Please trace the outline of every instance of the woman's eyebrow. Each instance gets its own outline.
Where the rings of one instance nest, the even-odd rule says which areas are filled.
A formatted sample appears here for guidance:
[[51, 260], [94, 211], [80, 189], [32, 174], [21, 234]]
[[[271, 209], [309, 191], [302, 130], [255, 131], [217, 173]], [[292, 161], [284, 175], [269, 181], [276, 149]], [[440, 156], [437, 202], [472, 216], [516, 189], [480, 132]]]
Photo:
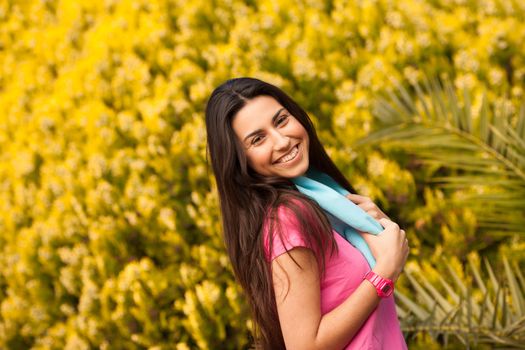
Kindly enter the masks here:
[[[253, 131], [244, 138], [243, 141], [244, 142], [249, 138], [254, 135], [262, 131], [262, 129], [258, 129], [254, 131]], [[279, 115], [285, 108], [283, 107], [276, 112], [272, 118], [272, 124], [275, 123], [275, 120]]]

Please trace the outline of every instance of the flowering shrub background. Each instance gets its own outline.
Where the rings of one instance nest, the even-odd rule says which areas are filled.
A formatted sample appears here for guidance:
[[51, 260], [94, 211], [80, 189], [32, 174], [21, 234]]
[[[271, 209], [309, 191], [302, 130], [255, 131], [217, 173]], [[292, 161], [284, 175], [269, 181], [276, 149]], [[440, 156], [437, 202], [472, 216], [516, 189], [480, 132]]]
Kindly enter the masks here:
[[[474, 96], [472, 108], [479, 109], [483, 92], [500, 108], [514, 109], [522, 99], [525, 74], [525, 3], [517, 0], [417, 0], [298, 1], [276, 0], [237, 1], [118, 0], [96, 1], [0, 1], [0, 267], [0, 349], [233, 349], [249, 347], [251, 325], [241, 290], [234, 281], [222, 243], [218, 201], [212, 174], [207, 166], [203, 108], [212, 89], [230, 77], [254, 76], [282, 87], [307, 110], [319, 128], [319, 134], [333, 157], [360, 193], [371, 196], [411, 233], [412, 257], [431, 262], [446, 251], [454, 261], [472, 249], [476, 220], [467, 212], [443, 207], [443, 193], [431, 187], [417, 185], [425, 171], [402, 166], [395, 157], [373, 149], [365, 154], [353, 151], [351, 144], [369, 132], [372, 126], [371, 102], [375, 96], [403, 81], [420, 81], [424, 73], [450, 76], [457, 88], [465, 88]], [[524, 244], [518, 241], [504, 249], [522, 256]], [[465, 236], [452, 235], [447, 228], [451, 224], [464, 226]], [[430, 339], [416, 338], [414, 344], [432, 343]], [[489, 241], [476, 243], [478, 249], [490, 247]]]

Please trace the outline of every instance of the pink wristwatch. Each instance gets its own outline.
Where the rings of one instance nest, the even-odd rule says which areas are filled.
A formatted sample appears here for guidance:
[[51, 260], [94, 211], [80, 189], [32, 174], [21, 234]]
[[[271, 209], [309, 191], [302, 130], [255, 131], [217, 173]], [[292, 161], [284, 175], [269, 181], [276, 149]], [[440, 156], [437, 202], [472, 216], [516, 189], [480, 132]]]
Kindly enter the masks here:
[[394, 290], [394, 286], [393, 281], [387, 278], [384, 278], [378, 275], [371, 270], [365, 274], [364, 279], [369, 281], [373, 284], [376, 289], [378, 296], [382, 298], [386, 298], [392, 294]]

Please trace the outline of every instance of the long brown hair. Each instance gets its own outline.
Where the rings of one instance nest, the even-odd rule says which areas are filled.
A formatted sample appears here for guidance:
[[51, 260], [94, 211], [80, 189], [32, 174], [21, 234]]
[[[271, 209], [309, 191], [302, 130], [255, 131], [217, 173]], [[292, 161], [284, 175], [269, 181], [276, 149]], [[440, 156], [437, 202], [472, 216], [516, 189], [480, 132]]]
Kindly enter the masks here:
[[[305, 111], [283, 91], [275, 86], [254, 78], [243, 77], [228, 80], [215, 89], [209, 98], [206, 108], [206, 122], [208, 150], [217, 184], [219, 194], [225, 245], [236, 277], [247, 295], [255, 323], [255, 341], [264, 349], [284, 349], [285, 345], [278, 317], [272, 280], [271, 265], [266, 259], [263, 238], [263, 226], [266, 222], [270, 223], [269, 233], [276, 227], [276, 232], [281, 233], [277, 209], [282, 206], [292, 211], [295, 215], [308, 246], [314, 250], [322, 273], [324, 267], [326, 251], [332, 253], [336, 248], [329, 221], [323, 211], [316, 203], [297, 191], [290, 180], [284, 178], [263, 176], [253, 171], [248, 164], [244, 150], [233, 129], [231, 123], [235, 115], [246, 105], [247, 101], [261, 95], [266, 95], [274, 98], [294, 116], [305, 128], [309, 137], [309, 165], [329, 175], [342, 186], [351, 192], [356, 193], [326, 153], [317, 136], [313, 124]], [[270, 252], [273, 235], [269, 234]]]

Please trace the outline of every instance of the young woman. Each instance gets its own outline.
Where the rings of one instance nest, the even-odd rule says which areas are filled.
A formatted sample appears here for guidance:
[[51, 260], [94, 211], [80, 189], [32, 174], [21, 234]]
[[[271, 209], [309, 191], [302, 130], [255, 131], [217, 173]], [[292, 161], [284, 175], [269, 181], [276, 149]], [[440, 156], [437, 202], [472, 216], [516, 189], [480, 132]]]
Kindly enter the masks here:
[[406, 345], [398, 323], [393, 294], [385, 293], [400, 275], [408, 254], [408, 244], [404, 232], [381, 211], [369, 198], [349, 193], [348, 198], [380, 222], [384, 229], [378, 236], [360, 232], [377, 261], [372, 271], [362, 254], [333, 229], [325, 212], [314, 200], [298, 191], [291, 179], [304, 175], [311, 167], [329, 176], [351, 193], [356, 193], [329, 157], [318, 139], [312, 123], [305, 111], [279, 88], [254, 78], [239, 78], [229, 80], [214, 90], [206, 106], [206, 122], [208, 149], [219, 193], [225, 243], [235, 275], [249, 299], [256, 327], [255, 337], [258, 347], [266, 349], [405, 349]]

